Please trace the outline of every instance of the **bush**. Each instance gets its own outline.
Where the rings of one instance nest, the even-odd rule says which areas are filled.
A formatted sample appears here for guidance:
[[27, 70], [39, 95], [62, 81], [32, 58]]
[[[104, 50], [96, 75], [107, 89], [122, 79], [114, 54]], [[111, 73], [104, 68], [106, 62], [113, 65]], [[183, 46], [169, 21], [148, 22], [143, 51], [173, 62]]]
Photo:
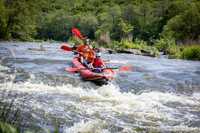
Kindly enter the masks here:
[[112, 41], [112, 43], [108, 45], [108, 48], [114, 49], [115, 50], [120, 49], [121, 45], [120, 47], [120, 42], [116, 41]]
[[182, 41], [186, 39], [189, 40], [198, 40], [198, 37], [200, 33], [200, 16], [199, 5], [196, 3], [188, 3], [188, 9], [187, 9], [180, 14], [178, 14], [170, 19], [164, 27], [162, 34], [165, 36], [168, 34], [170, 34], [177, 40]]
[[122, 39], [120, 43], [120, 45], [122, 48], [129, 49], [133, 48], [133, 42], [126, 39]]
[[0, 132], [3, 133], [18, 133], [17, 129], [11, 125], [6, 123], [0, 122]]
[[140, 49], [140, 50], [145, 48], [146, 47], [150, 47], [148, 46], [147, 46], [147, 42], [142, 40], [140, 40], [136, 38], [134, 42], [132, 43], [134, 43], [132, 48], [136, 49]]
[[167, 50], [168, 55], [169, 53], [169, 58], [180, 58], [181, 56], [181, 47], [176, 45], [170, 45]]
[[131, 49], [137, 49], [141, 50], [145, 48], [146, 47], [150, 47], [146, 45], [148, 44], [145, 42], [145, 41], [137, 39], [133, 42], [126, 39], [122, 39], [120, 43], [119, 44], [120, 48]]
[[115, 48], [122, 49], [137, 49], [141, 51], [142, 52], [147, 53], [152, 56], [158, 56], [159, 54], [159, 52], [157, 48], [152, 46], [148, 46], [146, 41], [141, 40], [137, 39], [133, 42], [126, 39], [122, 39], [121, 42], [115, 43]]
[[169, 49], [171, 47], [175, 46], [176, 44], [174, 39], [172, 38], [162, 38], [158, 40], [157, 41], [156, 39], [155, 46], [158, 50], [166, 53]]
[[76, 37], [70, 37], [68, 41], [70, 44], [73, 44], [73, 46], [77, 46], [84, 43], [83, 40], [80, 39]]
[[137, 39], [134, 41], [134, 43], [133, 48], [136, 49], [138, 49], [144, 52], [148, 53], [153, 56], [159, 56], [159, 52], [157, 48], [153, 46], [148, 46], [146, 41], [141, 40]]
[[200, 60], [200, 46], [198, 45], [191, 45], [193, 46], [188, 46], [184, 48], [181, 54], [181, 58], [183, 59], [194, 60]]

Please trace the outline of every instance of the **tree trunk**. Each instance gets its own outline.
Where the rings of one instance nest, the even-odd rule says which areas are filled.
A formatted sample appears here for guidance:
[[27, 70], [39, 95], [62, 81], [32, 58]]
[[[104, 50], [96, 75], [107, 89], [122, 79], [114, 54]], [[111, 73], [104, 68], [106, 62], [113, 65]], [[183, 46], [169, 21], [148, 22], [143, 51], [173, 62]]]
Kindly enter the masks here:
[[111, 41], [110, 36], [110, 32], [108, 31], [106, 32], [104, 32], [100, 34], [98, 42], [101, 44], [106, 45], [104, 44], [109, 45]]

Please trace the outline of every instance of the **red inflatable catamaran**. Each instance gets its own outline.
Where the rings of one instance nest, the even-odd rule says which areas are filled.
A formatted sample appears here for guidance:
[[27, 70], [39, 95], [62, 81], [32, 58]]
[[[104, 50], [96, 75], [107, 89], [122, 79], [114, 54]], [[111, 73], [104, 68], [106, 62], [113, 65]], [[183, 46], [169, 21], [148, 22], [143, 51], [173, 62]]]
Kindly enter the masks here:
[[80, 75], [83, 79], [88, 81], [92, 81], [98, 84], [107, 84], [110, 80], [114, 79], [115, 73], [111, 68], [107, 68], [103, 69], [104, 70], [100, 73], [92, 72], [94, 71], [86, 67], [80, 62], [78, 57], [74, 57], [72, 61], [73, 67], [71, 68], [66, 68], [65, 70], [69, 72], [76, 72], [80, 73]]

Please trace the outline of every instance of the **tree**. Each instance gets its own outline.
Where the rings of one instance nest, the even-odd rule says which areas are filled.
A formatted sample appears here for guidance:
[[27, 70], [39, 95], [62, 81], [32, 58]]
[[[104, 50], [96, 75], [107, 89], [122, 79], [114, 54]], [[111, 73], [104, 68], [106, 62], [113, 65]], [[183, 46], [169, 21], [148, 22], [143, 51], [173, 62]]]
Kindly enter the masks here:
[[103, 12], [98, 15], [99, 25], [99, 26], [96, 32], [96, 37], [99, 38], [100, 42], [102, 42], [108, 44], [109, 44], [111, 39], [110, 37], [113, 37], [111, 38], [116, 39], [118, 36], [115, 34], [117, 30], [115, 29], [118, 29], [118, 24], [121, 17], [121, 10], [120, 6], [116, 5], [117, 4], [112, 4], [112, 7], [104, 6]]
[[3, 0], [0, 0], [0, 38], [6, 39], [4, 38], [9, 38], [9, 33], [7, 29], [7, 22], [8, 20], [7, 13]]
[[129, 39], [127, 40], [132, 41], [132, 34], [129, 34], [133, 31], [134, 27], [132, 25], [122, 19], [121, 18], [119, 25], [119, 26], [121, 30], [122, 38]]
[[9, 1], [7, 4], [8, 16], [7, 27], [8, 31], [11, 35], [11, 37], [16, 39], [27, 40], [31, 39], [35, 35], [36, 31], [36, 10], [34, 5], [35, 0], [31, 1], [32, 0], [17, 0], [13, 1]]
[[177, 15], [169, 20], [167, 24], [164, 28], [164, 30], [162, 34], [165, 36], [171, 36], [176, 37], [174, 38], [178, 41], [196, 40], [199, 39], [200, 31], [200, 12], [199, 8], [196, 3], [191, 3], [189, 7], [191, 7], [183, 13], [179, 15]]
[[90, 13], [91, 14], [86, 14], [82, 15], [82, 17], [80, 19], [80, 25], [79, 23], [81, 31], [86, 35], [90, 37], [91, 39], [95, 39], [95, 32], [97, 28], [98, 24], [98, 20], [97, 19], [94, 15]]

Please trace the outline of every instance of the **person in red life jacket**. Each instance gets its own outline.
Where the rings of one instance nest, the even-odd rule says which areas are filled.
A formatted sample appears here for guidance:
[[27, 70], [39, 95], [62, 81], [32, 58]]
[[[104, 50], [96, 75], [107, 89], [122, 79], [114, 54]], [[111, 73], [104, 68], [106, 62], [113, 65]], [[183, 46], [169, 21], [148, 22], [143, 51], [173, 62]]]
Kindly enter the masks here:
[[101, 53], [99, 52], [97, 53], [96, 54], [96, 59], [95, 57], [93, 65], [94, 69], [93, 67], [94, 71], [95, 72], [100, 73], [100, 71], [101, 73], [106, 66], [105, 65], [105, 64], [101, 58]]
[[95, 53], [93, 49], [91, 48], [90, 44], [90, 40], [88, 39], [85, 40], [87, 41], [83, 44], [78, 46], [76, 50], [78, 52], [80, 60], [80, 62], [86, 66], [87, 67], [92, 69], [93, 67], [93, 65], [92, 65], [94, 61], [95, 57]]

